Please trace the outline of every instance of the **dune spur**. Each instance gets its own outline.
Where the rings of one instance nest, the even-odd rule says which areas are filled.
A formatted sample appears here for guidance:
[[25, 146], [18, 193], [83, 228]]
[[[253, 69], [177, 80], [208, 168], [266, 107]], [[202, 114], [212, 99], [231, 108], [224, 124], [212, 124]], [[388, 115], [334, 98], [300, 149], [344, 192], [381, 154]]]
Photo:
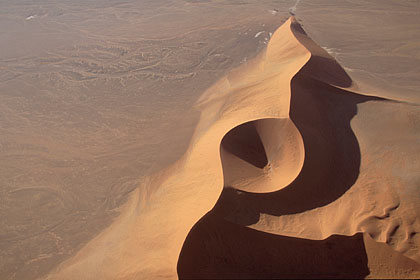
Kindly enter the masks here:
[[[195, 106], [202, 113], [187, 151], [178, 161], [166, 169], [144, 178], [142, 184], [132, 193], [119, 218], [107, 229], [91, 241], [72, 258], [63, 263], [46, 278], [51, 279], [160, 279], [224, 277], [247, 277], [228, 267], [220, 267], [220, 274], [209, 274], [200, 265], [211, 267], [214, 263], [209, 255], [208, 261], [200, 264], [191, 259], [194, 250], [201, 251], [200, 246], [196, 247], [191, 240], [198, 225], [210, 217], [226, 215], [227, 209], [213, 208], [221, 195], [222, 191], [244, 191], [248, 193], [281, 193], [276, 204], [284, 205], [277, 214], [287, 215], [326, 205], [339, 197], [349, 189], [357, 178], [360, 161], [360, 152], [357, 140], [350, 126], [350, 120], [356, 113], [355, 104], [379, 98], [354, 94], [343, 89], [351, 86], [351, 80], [331, 57], [308, 38], [293, 16], [274, 33], [265, 51], [252, 61], [233, 70], [204, 93]], [[289, 254], [303, 250], [301, 257], [312, 258], [314, 252], [325, 252], [329, 240], [311, 241], [303, 239], [277, 241], [261, 227], [255, 230], [224, 220], [223, 227], [229, 229], [226, 242], [231, 242], [240, 236], [266, 240], [265, 245], [279, 244], [287, 249]], [[344, 253], [357, 247], [358, 260], [352, 263], [351, 269], [360, 269], [361, 273], [350, 276], [366, 276], [368, 272], [366, 252], [368, 236], [364, 236], [365, 242], [360, 234], [352, 237], [333, 238], [333, 243], [343, 248], [334, 252]], [[291, 258], [277, 257], [273, 255], [271, 259], [282, 259], [281, 263], [268, 263], [268, 265], [282, 265], [285, 269], [275, 268], [277, 277], [315, 276], [307, 271], [292, 273], [297, 264], [287, 263]], [[249, 275], [260, 276], [252, 273], [250, 264], [247, 249], [240, 245], [235, 247], [237, 258], [245, 261], [240, 264], [236, 263], [236, 268], [248, 267]], [[307, 194], [307, 183], [314, 180], [320, 182], [321, 188], [312, 191], [325, 193], [322, 199], [310, 200], [311, 193]], [[388, 248], [399, 262], [411, 271], [418, 269], [417, 263]], [[328, 275], [328, 270], [339, 271], [345, 261], [329, 265], [320, 262], [318, 275]], [[324, 177], [321, 167], [327, 165], [332, 169], [332, 177]], [[336, 97], [323, 97], [319, 90], [335, 93]], [[261, 277], [270, 276], [270, 270], [264, 267]], [[335, 145], [342, 147], [335, 152], [329, 148]], [[330, 109], [327, 116], [318, 112]], [[374, 240], [371, 247], [379, 246]], [[338, 153], [345, 148], [346, 154]], [[345, 103], [340, 96], [347, 98]]]

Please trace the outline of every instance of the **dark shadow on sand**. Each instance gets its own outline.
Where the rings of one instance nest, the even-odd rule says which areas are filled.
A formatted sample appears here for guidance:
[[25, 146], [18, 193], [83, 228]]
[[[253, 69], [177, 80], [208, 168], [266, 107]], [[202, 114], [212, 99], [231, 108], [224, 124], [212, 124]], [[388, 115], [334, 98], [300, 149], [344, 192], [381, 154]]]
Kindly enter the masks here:
[[194, 226], [184, 244], [178, 263], [178, 274], [180, 279], [300, 279], [331, 279], [344, 278], [359, 279], [363, 278], [369, 274], [368, 263], [362, 233], [349, 237], [336, 235], [324, 240], [317, 241], [269, 234], [251, 229], [231, 223], [213, 214], [209, 213]]
[[239, 125], [227, 133], [223, 139], [221, 144], [226, 151], [259, 168], [264, 168], [268, 162], [265, 150], [260, 137], [253, 122], [250, 122]]
[[[291, 98], [290, 117], [302, 135], [305, 151], [305, 160], [301, 171], [297, 178], [288, 186], [276, 192], [268, 193], [249, 193], [235, 190], [226, 185], [217, 204], [213, 210], [218, 215], [242, 225], [250, 225], [256, 223], [262, 213], [278, 216], [299, 213], [327, 205], [342, 196], [358, 179], [361, 157], [359, 144], [350, 124], [351, 120], [357, 113], [357, 104], [372, 100], [384, 100], [380, 98], [355, 94], [345, 90], [337, 88], [315, 78], [308, 73], [307, 67], [311, 68], [311, 72], [316, 71], [313, 67], [312, 58], [291, 81]], [[330, 70], [337, 76], [336, 65], [324, 68], [324, 76], [334, 77]], [[347, 77], [336, 77], [341, 84]], [[341, 71], [341, 75], [348, 75]], [[325, 65], [329, 61], [323, 61]], [[318, 72], [317, 77], [322, 76]]]
[[245, 226], [257, 223], [261, 213], [277, 216], [287, 215], [299, 213], [327, 205], [336, 200], [352, 187], [358, 178], [361, 159], [359, 144], [350, 124], [352, 119], [357, 113], [357, 104], [373, 100], [384, 100], [379, 98], [356, 94], [336, 87], [348, 87], [352, 84], [350, 78], [335, 60], [314, 55], [292, 80], [291, 89], [290, 117], [302, 135], [305, 151], [305, 160], [300, 174], [290, 185], [278, 191], [270, 193], [249, 193], [236, 190], [226, 186], [213, 210], [195, 225], [187, 237], [179, 259], [178, 270], [181, 279], [196, 278], [242, 279], [259, 278], [362, 278], [369, 274], [362, 234], [357, 234], [351, 237], [333, 236], [323, 241], [317, 241], [274, 235], [250, 229]]

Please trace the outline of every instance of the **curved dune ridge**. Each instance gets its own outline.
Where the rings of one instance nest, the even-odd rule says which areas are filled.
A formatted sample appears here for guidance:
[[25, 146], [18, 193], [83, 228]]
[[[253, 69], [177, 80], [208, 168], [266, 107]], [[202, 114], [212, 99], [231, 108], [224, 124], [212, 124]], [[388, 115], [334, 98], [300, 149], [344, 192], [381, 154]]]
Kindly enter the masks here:
[[[374, 96], [353, 93], [355, 85], [338, 63], [308, 37], [293, 16], [274, 33], [265, 51], [252, 61], [233, 70], [210, 88], [201, 96], [196, 105], [201, 115], [187, 152], [175, 163], [167, 168], [145, 178], [125, 206], [120, 217], [107, 229], [49, 275], [47, 279], [166, 279], [187, 278], [229, 278], [378, 277], [418, 277], [420, 273], [416, 212], [415, 206], [401, 203], [397, 193], [390, 198], [382, 192], [375, 193], [374, 179], [364, 175], [365, 166], [363, 154], [368, 137], [362, 142], [355, 134], [354, 119], [362, 103], [383, 104], [390, 106], [409, 106]], [[401, 220], [400, 208], [406, 216], [415, 220], [399, 222], [397, 230], [390, 225]], [[384, 209], [388, 209], [383, 218], [371, 218]], [[380, 200], [389, 203], [381, 208]], [[408, 234], [399, 234], [402, 229]]]

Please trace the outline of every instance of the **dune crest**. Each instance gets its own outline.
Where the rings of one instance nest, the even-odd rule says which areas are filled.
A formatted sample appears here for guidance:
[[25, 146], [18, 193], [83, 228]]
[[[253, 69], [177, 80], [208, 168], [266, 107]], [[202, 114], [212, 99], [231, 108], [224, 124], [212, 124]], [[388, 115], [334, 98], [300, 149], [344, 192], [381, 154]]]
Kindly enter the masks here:
[[[142, 184], [133, 192], [120, 217], [107, 229], [90, 242], [71, 259], [61, 264], [47, 279], [175, 279], [179, 276], [188, 278], [189, 271], [178, 267], [188, 254], [188, 242], [184, 243], [194, 226], [200, 226], [208, 213], [229, 224], [225, 227], [245, 228], [251, 237], [254, 231], [318, 240], [337, 234], [349, 236], [364, 231], [373, 236], [368, 228], [360, 226], [360, 218], [340, 227], [334, 222], [329, 228], [305, 214], [332, 204], [347, 194], [358, 179], [361, 163], [361, 150], [352, 127], [352, 119], [357, 113], [358, 104], [369, 101], [380, 102], [382, 98], [359, 95], [343, 89], [351, 87], [352, 80], [331, 57], [308, 37], [293, 16], [274, 33], [265, 51], [252, 61], [233, 70], [203, 94], [195, 106], [202, 113], [187, 151], [179, 160], [166, 169], [144, 178]], [[362, 256], [364, 244], [358, 236], [356, 240], [360, 246]], [[318, 250], [318, 243], [311, 243], [311, 250]], [[296, 240], [296, 246], [310, 244]], [[409, 265], [408, 269], [416, 272], [417, 267]], [[289, 226], [294, 226], [294, 232], [287, 231]], [[180, 255], [185, 257], [177, 263]], [[201, 278], [207, 275], [195, 274]]]

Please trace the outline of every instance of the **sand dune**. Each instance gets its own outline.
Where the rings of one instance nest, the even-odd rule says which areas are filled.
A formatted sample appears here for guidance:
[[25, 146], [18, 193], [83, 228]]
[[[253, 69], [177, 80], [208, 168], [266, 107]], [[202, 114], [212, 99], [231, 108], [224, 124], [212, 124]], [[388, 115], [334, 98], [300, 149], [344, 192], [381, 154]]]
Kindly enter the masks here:
[[[419, 277], [418, 233], [419, 227], [414, 199], [411, 204], [399, 204], [376, 186], [368, 189], [366, 183], [374, 180], [370, 175], [382, 176], [386, 169], [370, 165], [364, 153], [369, 134], [360, 133], [361, 126], [354, 120], [363, 104], [373, 104], [379, 108], [411, 105], [385, 99], [375, 92], [364, 95], [351, 90], [357, 86], [334, 59], [307, 36], [293, 16], [273, 34], [266, 50], [253, 60], [233, 70], [206, 91], [197, 102], [196, 107], [201, 113], [187, 152], [171, 166], [143, 179], [141, 186], [133, 192], [120, 217], [107, 229], [49, 275], [47, 279], [159, 279], [194, 278], [240, 278], [367, 277]], [[401, 221], [395, 230], [386, 220], [396, 208], [404, 212], [405, 217], [414, 217], [413, 221]], [[368, 220], [376, 210], [388, 209], [382, 215]], [[406, 134], [409, 142], [417, 138], [415, 130]], [[391, 220], [396, 222], [402, 219], [402, 214]], [[409, 235], [399, 234], [401, 229]]]

